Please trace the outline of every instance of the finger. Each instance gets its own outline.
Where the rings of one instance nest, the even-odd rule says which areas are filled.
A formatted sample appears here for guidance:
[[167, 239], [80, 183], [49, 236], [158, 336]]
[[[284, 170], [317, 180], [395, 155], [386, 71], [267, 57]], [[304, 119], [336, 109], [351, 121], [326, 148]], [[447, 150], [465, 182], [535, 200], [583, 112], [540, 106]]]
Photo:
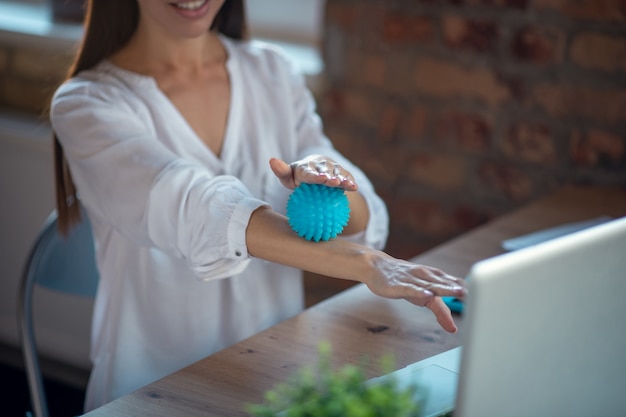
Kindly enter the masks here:
[[463, 298], [466, 293], [465, 281], [447, 274], [437, 269], [423, 266], [419, 266], [412, 270], [412, 274], [415, 278], [415, 285], [421, 286], [430, 290], [436, 295], [441, 296], [453, 296], [459, 298]]
[[429, 296], [423, 294], [429, 294], [429, 290], [422, 289], [424, 293], [420, 296], [405, 297], [407, 300], [416, 305], [429, 308], [434, 314], [438, 322], [443, 329], [450, 333], [457, 333], [457, 328], [454, 322], [451, 311], [441, 298], [442, 297], [436, 297], [431, 292]]
[[324, 184], [328, 186], [335, 187], [341, 184], [341, 177], [342, 169], [340, 165], [333, 161], [327, 158], [320, 159], [315, 159], [310, 161], [308, 165], [312, 172], [314, 172], [318, 177], [318, 179], [322, 179]]
[[322, 165], [324, 169], [320, 172], [324, 173], [326, 177], [324, 184], [330, 187], [335, 187], [343, 189], [347, 191], [356, 191], [357, 187], [351, 174], [347, 170], [343, 169], [340, 165], [336, 163], [332, 163], [330, 168], [328, 168], [328, 165]]
[[297, 186], [302, 183], [323, 184], [329, 177], [325, 170], [326, 170], [325, 166], [320, 166], [320, 162], [313, 160], [300, 160], [302, 161], [295, 162], [291, 165], [292, 169], [292, 177], [294, 182], [294, 186]]
[[466, 286], [466, 282], [464, 278], [454, 276], [447, 273], [437, 268], [427, 267], [432, 273], [434, 275], [441, 278], [447, 281], [456, 283], [457, 284], [464, 287]]
[[416, 305], [421, 307], [425, 307], [435, 296], [433, 292], [424, 287], [412, 285], [399, 285], [394, 288], [402, 290], [402, 295], [399, 297], [405, 299], [410, 302]]
[[432, 311], [441, 327], [450, 333], [456, 333], [458, 329], [453, 319], [451, 311], [443, 301], [440, 297], [433, 297], [425, 306]]
[[317, 171], [316, 169], [309, 166], [298, 166], [294, 172], [294, 181], [296, 186], [302, 183], [321, 184], [325, 184], [330, 178], [328, 174]]
[[334, 162], [331, 164], [332, 170], [332, 178], [334, 186], [349, 190], [353, 190], [355, 186], [354, 181], [350, 173], [342, 167], [339, 163]]
[[336, 187], [340, 186], [342, 181], [339, 177], [331, 175], [327, 175], [325, 181], [324, 180], [324, 185], [335, 188]]
[[359, 188], [358, 187], [351, 175], [350, 175], [343, 177], [339, 177], [341, 181], [340, 187], [347, 191], [355, 191]]
[[340, 188], [346, 191], [355, 191], [359, 188], [353, 181], [349, 180], [344, 177], [333, 177], [323, 173], [318, 173], [313, 172], [307, 177], [303, 177], [303, 180], [299, 182], [305, 182], [317, 184], [322, 184], [334, 188]]
[[466, 294], [466, 289], [463, 287], [456, 284], [441, 283], [427, 282], [421, 282], [416, 284], [425, 287], [432, 292], [437, 296], [451, 296], [462, 299]]
[[291, 166], [282, 160], [277, 158], [271, 158], [269, 162], [271, 168], [274, 174], [281, 182], [286, 188], [294, 189], [296, 186], [293, 173]]
[[413, 286], [427, 290], [436, 296], [452, 296], [458, 298], [464, 297], [466, 293], [466, 288], [453, 282], [451, 283], [434, 281], [428, 278], [424, 279], [414, 276], [406, 282]]

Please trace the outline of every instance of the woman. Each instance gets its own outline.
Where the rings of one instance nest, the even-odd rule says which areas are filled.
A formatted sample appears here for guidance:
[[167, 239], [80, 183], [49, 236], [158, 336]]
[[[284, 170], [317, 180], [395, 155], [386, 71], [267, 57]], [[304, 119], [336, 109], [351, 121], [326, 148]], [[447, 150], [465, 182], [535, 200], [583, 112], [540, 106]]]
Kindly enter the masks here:
[[[391, 298], [402, 298], [431, 309], [445, 330], [456, 331], [451, 314], [438, 296], [463, 296], [463, 281], [435, 269], [395, 259], [380, 251], [387, 237], [387, 211], [364, 174], [336, 151], [324, 135], [310, 95], [301, 79], [280, 53], [269, 46], [246, 40], [242, 0], [92, 0], [88, 2], [85, 37], [67, 81], [57, 91], [51, 104], [51, 119], [55, 137], [58, 207], [61, 229], [66, 231], [78, 218], [78, 195], [87, 212], [94, 231], [100, 280], [93, 318], [92, 351], [93, 369], [87, 392], [86, 411], [95, 408], [300, 312], [302, 308], [301, 269], [339, 278], [363, 282], [376, 294]], [[352, 216], [341, 237], [321, 244], [303, 240], [290, 229], [283, 213], [290, 190], [304, 182], [344, 188], [349, 196]]]

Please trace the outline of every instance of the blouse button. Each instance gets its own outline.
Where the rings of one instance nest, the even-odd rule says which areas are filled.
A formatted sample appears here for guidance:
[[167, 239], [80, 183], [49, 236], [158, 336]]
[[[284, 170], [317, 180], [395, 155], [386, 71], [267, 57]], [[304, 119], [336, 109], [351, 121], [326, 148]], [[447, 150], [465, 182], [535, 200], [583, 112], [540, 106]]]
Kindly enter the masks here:
[[236, 256], [238, 257], [242, 256], [242, 254], [238, 249], [235, 253]]

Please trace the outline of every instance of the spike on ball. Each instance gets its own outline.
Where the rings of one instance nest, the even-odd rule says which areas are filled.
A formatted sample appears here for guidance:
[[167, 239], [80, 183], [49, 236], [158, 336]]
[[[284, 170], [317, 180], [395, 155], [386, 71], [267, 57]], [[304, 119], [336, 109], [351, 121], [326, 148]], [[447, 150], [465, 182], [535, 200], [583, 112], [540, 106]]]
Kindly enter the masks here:
[[343, 189], [326, 186], [322, 184], [313, 184], [303, 183], [294, 190], [288, 199], [286, 212], [289, 224], [298, 235], [310, 241], [326, 241], [334, 238], [341, 233], [348, 222], [350, 214], [349, 201]]

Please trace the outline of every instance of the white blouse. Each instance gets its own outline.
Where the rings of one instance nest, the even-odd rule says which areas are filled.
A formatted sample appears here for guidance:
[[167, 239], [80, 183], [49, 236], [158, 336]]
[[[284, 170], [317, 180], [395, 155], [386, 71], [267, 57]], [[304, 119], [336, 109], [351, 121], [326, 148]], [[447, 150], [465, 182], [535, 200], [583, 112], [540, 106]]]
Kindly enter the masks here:
[[269, 167], [269, 159], [274, 156], [290, 162], [314, 153], [333, 157], [352, 172], [371, 212], [367, 231], [351, 238], [380, 249], [387, 239], [388, 213], [364, 173], [339, 154], [324, 135], [311, 95], [300, 76], [277, 49], [256, 41], [241, 42], [222, 37], [228, 56], [226, 65], [231, 84], [231, 101], [222, 152], [219, 158], [202, 142], [152, 78], [125, 70], [106, 61], [61, 85], [54, 97], [51, 109], [51, 125], [62, 143], [74, 180], [93, 227], [100, 281], [94, 309], [91, 348], [93, 366], [85, 406], [87, 411], [130, 392], [300, 312], [303, 307], [301, 271], [251, 257], [246, 249], [245, 231], [251, 213], [264, 204], [283, 214], [290, 191], [282, 186]]

